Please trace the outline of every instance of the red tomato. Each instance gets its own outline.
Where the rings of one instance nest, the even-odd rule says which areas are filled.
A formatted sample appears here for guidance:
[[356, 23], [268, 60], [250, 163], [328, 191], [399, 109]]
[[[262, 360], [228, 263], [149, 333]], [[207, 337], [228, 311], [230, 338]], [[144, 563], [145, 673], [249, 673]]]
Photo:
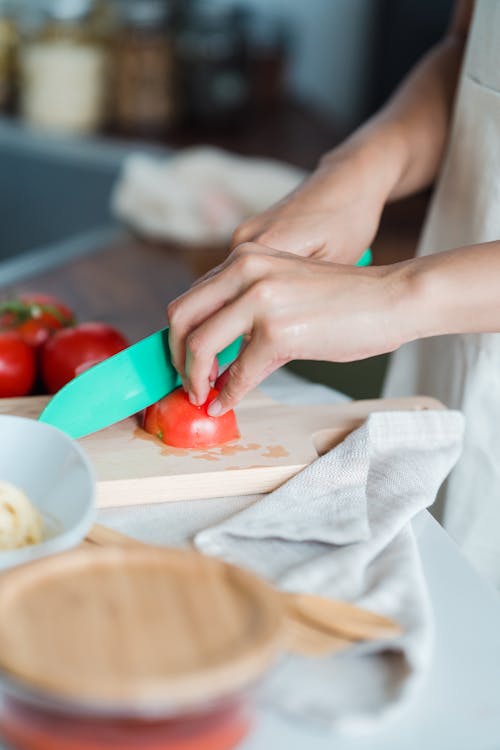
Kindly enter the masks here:
[[47, 325], [62, 327], [71, 325], [75, 322], [73, 311], [57, 298], [51, 295], [33, 292], [28, 292], [19, 295], [19, 300], [33, 308], [40, 307], [40, 314], [33, 310], [33, 317], [38, 318], [42, 318]]
[[12, 331], [0, 332], [0, 397], [24, 396], [32, 391], [36, 375], [35, 355], [33, 351], [16, 332]]
[[207, 406], [218, 395], [218, 391], [211, 389], [206, 403], [200, 407], [191, 404], [186, 393], [182, 388], [178, 388], [156, 403], [151, 406], [145, 411], [143, 425], [144, 429], [157, 437], [168, 445], [181, 448], [207, 448], [216, 446], [238, 438], [239, 432], [234, 411], [230, 411], [219, 417], [210, 417], [207, 412]]
[[27, 293], [19, 295], [16, 299], [8, 300], [0, 305], [0, 328], [16, 330], [29, 345], [37, 348], [43, 345], [53, 332], [74, 323], [74, 317], [72, 311], [54, 296], [37, 293]]
[[128, 342], [120, 332], [108, 325], [101, 323], [84, 323], [72, 328], [66, 328], [55, 333], [46, 343], [42, 350], [41, 362], [42, 378], [49, 393], [54, 393], [90, 364], [95, 364], [115, 354], [128, 346]]

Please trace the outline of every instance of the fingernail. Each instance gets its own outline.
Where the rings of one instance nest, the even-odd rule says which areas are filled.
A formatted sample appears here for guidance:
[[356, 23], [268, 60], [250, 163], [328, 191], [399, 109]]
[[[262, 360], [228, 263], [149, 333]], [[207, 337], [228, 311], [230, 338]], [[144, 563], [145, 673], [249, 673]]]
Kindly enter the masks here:
[[210, 403], [207, 409], [208, 414], [211, 416], [215, 417], [220, 415], [222, 411], [222, 406], [221, 402], [217, 399], [216, 399]]
[[189, 401], [194, 405], [198, 405], [198, 402], [195, 395], [192, 391], [189, 391], [188, 394]]

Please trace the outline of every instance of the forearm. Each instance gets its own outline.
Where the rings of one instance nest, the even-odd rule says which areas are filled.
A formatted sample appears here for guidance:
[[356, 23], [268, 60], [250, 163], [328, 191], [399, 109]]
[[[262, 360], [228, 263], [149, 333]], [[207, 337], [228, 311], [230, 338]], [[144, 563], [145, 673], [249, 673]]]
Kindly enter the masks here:
[[396, 295], [395, 318], [402, 329], [401, 337], [404, 342], [430, 336], [463, 333], [500, 332], [500, 241], [448, 251], [415, 259], [392, 267], [394, 286], [398, 291]]
[[362, 183], [373, 189], [380, 189], [382, 202], [400, 198], [423, 189], [432, 183], [442, 159], [449, 129], [454, 96], [464, 47], [465, 38], [462, 33], [453, 30], [412, 71], [383, 109], [351, 136], [347, 141], [324, 157], [322, 167], [334, 166], [345, 159], [354, 160]]

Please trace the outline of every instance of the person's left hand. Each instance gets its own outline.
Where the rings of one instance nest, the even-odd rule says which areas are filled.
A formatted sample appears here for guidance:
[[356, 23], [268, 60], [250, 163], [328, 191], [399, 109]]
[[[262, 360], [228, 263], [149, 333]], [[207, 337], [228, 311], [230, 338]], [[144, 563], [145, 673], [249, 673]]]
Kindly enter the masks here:
[[216, 354], [244, 333], [248, 343], [229, 369], [218, 398], [209, 406], [209, 413], [216, 416], [235, 406], [244, 395], [278, 367], [293, 359], [312, 359], [345, 362], [364, 358], [393, 350], [409, 338], [402, 322], [410, 316], [400, 315], [398, 308], [405, 298], [406, 263], [388, 267], [361, 268], [304, 258], [247, 242], [235, 249], [229, 257], [210, 277], [203, 280], [169, 305], [170, 345], [173, 362], [193, 403], [202, 404], [207, 398], [210, 385], [217, 376]]

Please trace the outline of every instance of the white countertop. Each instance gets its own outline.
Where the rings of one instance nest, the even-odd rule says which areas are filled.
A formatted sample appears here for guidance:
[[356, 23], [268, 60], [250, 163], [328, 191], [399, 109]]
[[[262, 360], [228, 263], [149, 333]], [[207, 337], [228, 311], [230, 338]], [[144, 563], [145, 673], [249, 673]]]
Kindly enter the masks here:
[[497, 591], [481, 580], [462, 556], [448, 536], [427, 511], [413, 522], [433, 605], [436, 629], [436, 639], [434, 660], [424, 686], [398, 717], [370, 735], [353, 738], [342, 737], [262, 711], [254, 732], [241, 746], [241, 750], [271, 750], [278, 747], [293, 750], [424, 750], [498, 750], [500, 746], [500, 597]]

